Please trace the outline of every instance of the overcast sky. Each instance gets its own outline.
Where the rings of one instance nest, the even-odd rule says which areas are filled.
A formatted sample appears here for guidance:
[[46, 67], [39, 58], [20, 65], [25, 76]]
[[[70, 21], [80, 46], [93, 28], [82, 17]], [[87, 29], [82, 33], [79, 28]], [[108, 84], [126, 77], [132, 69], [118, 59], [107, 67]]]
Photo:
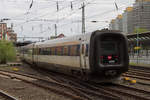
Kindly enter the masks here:
[[[81, 4], [84, 2], [86, 6], [85, 7], [86, 29], [86, 32], [90, 32], [95, 30], [104, 28], [108, 27], [110, 21], [114, 18], [119, 14], [121, 14], [126, 7], [131, 6], [132, 6], [135, 0], [37, 0], [33, 0], [33, 4], [30, 10], [29, 8], [31, 4], [32, 0], [0, 0], [0, 19], [7, 18], [8, 18], [12, 19], [8, 21], [4, 21], [10, 26], [10, 22], [14, 24], [14, 29], [18, 36], [39, 37], [49, 37], [54, 35], [55, 34], [54, 25], [57, 24], [58, 28], [58, 34], [62, 33], [68, 36], [72, 35], [81, 34], [81, 15], [82, 17], [81, 8]], [[59, 8], [58, 12], [57, 10], [56, 1], [58, 1]], [[115, 5], [115, 1], [117, 5], [119, 9], [117, 12]], [[71, 1], [73, 5], [73, 9], [71, 11]], [[98, 21], [97, 23], [93, 23], [90, 21]]]

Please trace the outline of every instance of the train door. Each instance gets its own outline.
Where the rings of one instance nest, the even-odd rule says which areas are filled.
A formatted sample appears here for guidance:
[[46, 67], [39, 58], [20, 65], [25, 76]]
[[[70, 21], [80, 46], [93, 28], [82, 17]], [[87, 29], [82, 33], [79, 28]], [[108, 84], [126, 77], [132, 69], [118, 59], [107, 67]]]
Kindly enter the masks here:
[[35, 49], [34, 60], [34, 61], [37, 65], [38, 61], [38, 57], [39, 51], [38, 46], [35, 46], [36, 51]]
[[34, 63], [34, 59], [35, 55], [34, 57], [35, 51], [35, 45], [33, 43], [32, 52], [32, 63]]
[[31, 62], [36, 63], [38, 59], [38, 47], [35, 45], [34, 44], [33, 50], [32, 57], [33, 55], [32, 60], [33, 61]]
[[86, 44], [85, 43], [81, 43], [80, 48], [81, 46], [80, 51], [80, 65], [82, 69], [86, 69]]

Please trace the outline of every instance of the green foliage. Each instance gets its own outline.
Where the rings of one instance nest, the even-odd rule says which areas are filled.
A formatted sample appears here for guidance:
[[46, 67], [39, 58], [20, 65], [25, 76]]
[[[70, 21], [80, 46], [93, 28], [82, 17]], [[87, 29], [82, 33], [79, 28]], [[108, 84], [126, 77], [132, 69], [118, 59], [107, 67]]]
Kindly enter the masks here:
[[135, 28], [134, 31], [134, 33], [143, 33], [149, 31], [147, 29], [141, 28]]
[[0, 43], [0, 63], [3, 64], [7, 63], [7, 61], [14, 61], [16, 58], [16, 51], [14, 45], [13, 47], [13, 43], [3, 40], [1, 40]]

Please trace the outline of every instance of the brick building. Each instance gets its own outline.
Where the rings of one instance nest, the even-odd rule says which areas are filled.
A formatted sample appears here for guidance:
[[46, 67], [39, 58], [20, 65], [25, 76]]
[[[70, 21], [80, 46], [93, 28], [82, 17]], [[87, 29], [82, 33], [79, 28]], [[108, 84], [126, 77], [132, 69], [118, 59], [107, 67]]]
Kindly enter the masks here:
[[8, 27], [7, 30], [7, 40], [9, 41], [16, 42], [17, 40], [17, 34], [13, 32], [15, 31], [11, 28], [13, 27]]
[[5, 39], [6, 39], [7, 31], [7, 24], [2, 22], [0, 22], [0, 40]]

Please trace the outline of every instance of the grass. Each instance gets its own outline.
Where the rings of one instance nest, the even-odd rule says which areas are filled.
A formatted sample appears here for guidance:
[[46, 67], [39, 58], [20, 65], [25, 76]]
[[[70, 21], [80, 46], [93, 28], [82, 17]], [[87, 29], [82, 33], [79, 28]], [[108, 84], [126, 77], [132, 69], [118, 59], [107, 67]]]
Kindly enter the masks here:
[[129, 64], [129, 65], [136, 66], [143, 66], [150, 67], [150, 64], [138, 63], [139, 64], [132, 62], [130, 63]]

